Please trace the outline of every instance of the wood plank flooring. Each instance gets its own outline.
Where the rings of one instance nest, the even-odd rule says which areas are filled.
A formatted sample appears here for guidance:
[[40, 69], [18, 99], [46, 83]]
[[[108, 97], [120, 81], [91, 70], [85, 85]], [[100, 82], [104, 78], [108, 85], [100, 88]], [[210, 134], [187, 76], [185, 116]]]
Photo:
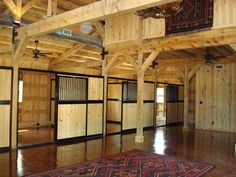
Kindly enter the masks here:
[[214, 169], [205, 176], [211, 177], [236, 177], [236, 154], [235, 150], [236, 138], [236, 134], [230, 133], [216, 132], [197, 130], [194, 132], [183, 133], [181, 127], [163, 127], [153, 130], [145, 131], [144, 135], [145, 137], [145, 143], [141, 144], [135, 143], [134, 140], [135, 134], [117, 135], [113, 135], [102, 138], [74, 144], [60, 145], [49, 145], [35, 148], [18, 150], [5, 153], [0, 153], [0, 177], [17, 176], [23, 176], [28, 175], [77, 163], [95, 159], [105, 156], [134, 149], [138, 149], [166, 155], [174, 156], [186, 159], [208, 162], [217, 165]]

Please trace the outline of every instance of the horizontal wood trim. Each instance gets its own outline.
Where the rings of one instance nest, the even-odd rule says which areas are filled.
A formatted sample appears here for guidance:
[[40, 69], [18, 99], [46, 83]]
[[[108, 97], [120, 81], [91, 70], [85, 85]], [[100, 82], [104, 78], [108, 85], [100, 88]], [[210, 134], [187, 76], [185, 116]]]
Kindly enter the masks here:
[[11, 103], [11, 101], [9, 100], [0, 100], [0, 105], [10, 105]]

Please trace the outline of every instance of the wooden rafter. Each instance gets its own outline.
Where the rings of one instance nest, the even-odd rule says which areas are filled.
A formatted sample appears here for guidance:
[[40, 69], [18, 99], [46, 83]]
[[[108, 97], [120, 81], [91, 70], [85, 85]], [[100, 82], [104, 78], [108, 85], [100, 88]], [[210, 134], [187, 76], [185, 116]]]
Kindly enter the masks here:
[[102, 72], [103, 74], [107, 74], [111, 68], [112, 66], [113, 68], [115, 64], [118, 63], [119, 60], [118, 59], [120, 55], [119, 54], [115, 54], [108, 63], [105, 67], [103, 71]]
[[141, 69], [144, 73], [147, 69], [149, 67], [159, 54], [159, 52], [152, 52], [145, 61], [142, 65], [141, 68]]
[[67, 50], [56, 59], [54, 59], [54, 60], [50, 62], [50, 67], [53, 67], [58, 64], [62, 62], [68, 58], [70, 56], [86, 46], [87, 45], [79, 43], [77, 44], [76, 44], [71, 48]]
[[26, 32], [27, 36], [32, 36], [46, 34], [57, 30], [65, 27], [84, 22], [89, 21], [95, 21], [102, 20], [107, 17], [112, 15], [129, 11], [133, 11], [142, 9], [153, 6], [157, 6], [162, 5], [168, 3], [178, 1], [176, 0], [144, 0], [146, 1], [140, 0], [102, 0], [97, 2], [96, 2], [83, 7], [78, 8], [64, 13], [59, 15], [56, 15], [51, 18], [45, 19], [31, 24], [21, 28], [20, 30], [24, 30]]
[[156, 75], [156, 82], [158, 79], [165, 70], [166, 70], [167, 66], [166, 66], [159, 68], [156, 72], [155, 77]]
[[3, 1], [6, 5], [11, 13], [15, 16], [20, 16], [20, 14], [17, 14], [17, 7], [14, 1], [12, 0], [3, 0]]
[[32, 0], [28, 2], [22, 7], [21, 14], [21, 16], [25, 14], [27, 12], [32, 8], [34, 7], [32, 6], [34, 6], [40, 2], [42, 0]]
[[95, 22], [94, 25], [98, 33], [101, 37], [103, 39], [105, 39], [105, 30], [104, 25], [100, 22]]
[[200, 65], [193, 66], [195, 67], [188, 73], [188, 80], [189, 80], [195, 75], [198, 70], [202, 65], [198, 64]]
[[129, 63], [133, 66], [136, 71], [138, 70], [138, 65], [134, 58], [131, 56], [125, 53], [123, 54]]

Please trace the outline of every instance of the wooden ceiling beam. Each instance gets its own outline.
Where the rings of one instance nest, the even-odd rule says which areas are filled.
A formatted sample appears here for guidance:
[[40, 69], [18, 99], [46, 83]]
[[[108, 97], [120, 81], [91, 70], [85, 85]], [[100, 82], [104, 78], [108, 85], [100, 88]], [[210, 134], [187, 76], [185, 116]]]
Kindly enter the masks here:
[[28, 2], [22, 7], [21, 13], [21, 17], [23, 15], [27, 12], [37, 4], [43, 0], [32, 0]]
[[3, 0], [3, 1], [8, 8], [9, 10], [13, 15], [17, 15], [16, 12], [16, 7], [17, 9], [15, 2], [12, 0]]
[[130, 54], [134, 54], [138, 52], [138, 51], [142, 51], [145, 53], [153, 52], [154, 51], [158, 52], [167, 51], [171, 51], [185, 49], [200, 48], [230, 44], [236, 43], [236, 27], [231, 27], [229, 28], [218, 29], [214, 29], [198, 32], [193, 32], [189, 34], [182, 34], [177, 36], [173, 36], [144, 40], [143, 47], [140, 48], [137, 44], [126, 42], [122, 42], [106, 46], [106, 48], [111, 56], [113, 53], [117, 53], [117, 51], [121, 52], [125, 52]]
[[70, 56], [75, 53], [82, 48], [86, 46], [87, 45], [79, 43], [75, 45], [73, 46], [75, 47], [71, 47], [73, 48], [67, 50], [56, 59], [50, 62], [50, 67], [53, 67], [58, 64], [62, 62], [68, 58]]
[[138, 70], [138, 64], [133, 57], [125, 53], [123, 54], [129, 63], [133, 66], [136, 71]]
[[142, 65], [141, 68], [141, 69], [144, 73], [147, 69], [157, 57], [158, 56], [160, 52], [152, 52], [145, 61]]
[[69, 11], [59, 15], [56, 15], [50, 18], [41, 20], [37, 22], [30, 24], [19, 29], [20, 31], [22, 30], [26, 32], [27, 36], [33, 36], [45, 34], [64, 28], [72, 25], [77, 24], [88, 21], [94, 21], [103, 20], [103, 19], [112, 15], [129, 11], [134, 11], [154, 6], [157, 6], [165, 4], [172, 2], [179, 1], [177, 0], [144, 0], [146, 1], [140, 0], [102, 0], [97, 2]]

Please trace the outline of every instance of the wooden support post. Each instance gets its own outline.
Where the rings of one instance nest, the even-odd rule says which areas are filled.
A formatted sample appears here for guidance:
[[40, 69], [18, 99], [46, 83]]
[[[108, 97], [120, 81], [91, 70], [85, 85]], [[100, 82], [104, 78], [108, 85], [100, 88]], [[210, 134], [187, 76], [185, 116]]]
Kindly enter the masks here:
[[12, 149], [16, 149], [17, 147], [17, 126], [18, 110], [18, 79], [19, 65], [17, 61], [14, 65], [13, 63], [13, 83], [12, 104], [12, 115], [11, 134], [11, 147]]
[[57, 15], [57, 0], [48, 0], [47, 17], [48, 16], [49, 17], [55, 15]]
[[18, 84], [19, 66], [19, 59], [22, 55], [26, 49], [27, 41], [30, 39], [27, 39], [25, 34], [23, 33], [19, 33], [19, 41], [17, 41], [14, 45], [13, 43], [12, 57], [13, 75], [13, 86], [12, 93], [12, 112], [11, 137], [11, 145], [12, 149], [16, 149], [17, 147], [17, 128], [18, 110]]
[[102, 62], [102, 74], [104, 77], [104, 83], [103, 87], [104, 91], [104, 96], [103, 103], [104, 101], [103, 114], [103, 136], [107, 135], [106, 134], [106, 122], [107, 116], [106, 118], [107, 112], [107, 85], [108, 79], [107, 75], [104, 71], [104, 70], [106, 66], [106, 56], [105, 58]]
[[[138, 67], [137, 76], [138, 80], [137, 97], [137, 104], [136, 127], [136, 131], [135, 142], [141, 143], [144, 142], [143, 129], [143, 119], [144, 113], [143, 115], [144, 103], [143, 104], [144, 99], [143, 95], [144, 89], [144, 70], [142, 69], [143, 61], [143, 53], [141, 50], [138, 54]], [[143, 21], [140, 17], [139, 22], [139, 36], [138, 41], [140, 49], [141, 48], [143, 43], [142, 41], [143, 29]]]
[[189, 113], [188, 115], [189, 109], [189, 78], [188, 80], [189, 68], [187, 64], [185, 67], [184, 83], [184, 124], [183, 131], [189, 131], [188, 119]]

